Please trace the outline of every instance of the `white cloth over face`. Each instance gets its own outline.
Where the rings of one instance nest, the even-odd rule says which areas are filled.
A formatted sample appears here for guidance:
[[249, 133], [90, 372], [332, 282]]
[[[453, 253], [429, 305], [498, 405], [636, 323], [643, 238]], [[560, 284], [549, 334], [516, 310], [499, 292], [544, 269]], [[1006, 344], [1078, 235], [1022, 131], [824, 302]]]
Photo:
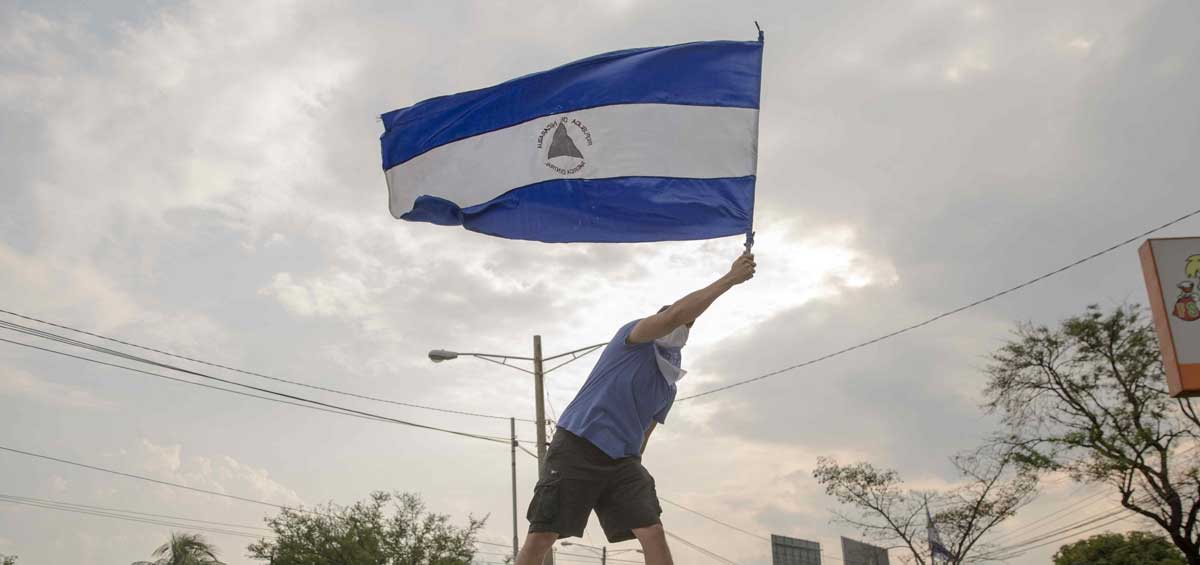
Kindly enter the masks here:
[[659, 369], [666, 381], [673, 386], [686, 375], [687, 371], [681, 368], [682, 360], [681, 349], [686, 344], [690, 331], [687, 325], [681, 325], [667, 335], [655, 340], [655, 354]]

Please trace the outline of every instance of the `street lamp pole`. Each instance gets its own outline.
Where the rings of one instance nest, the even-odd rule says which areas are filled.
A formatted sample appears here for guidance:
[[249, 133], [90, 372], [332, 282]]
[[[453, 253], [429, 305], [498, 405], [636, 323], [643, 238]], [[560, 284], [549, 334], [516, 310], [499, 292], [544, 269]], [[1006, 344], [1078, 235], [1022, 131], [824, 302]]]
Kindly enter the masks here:
[[[546, 374], [593, 352], [608, 344], [600, 343], [544, 358], [542, 353], [541, 336], [536, 334], [533, 338], [534, 354], [533, 358], [485, 353], [464, 353], [439, 349], [429, 351], [428, 356], [431, 361], [438, 363], [455, 359], [461, 356], [470, 356], [532, 374], [535, 381], [535, 419], [537, 444], [538, 471], [540, 480], [547, 449], [546, 430], [544, 380]], [[515, 451], [519, 447], [515, 431], [515, 418], [510, 418], [510, 425], [512, 432], [512, 473], [513, 495], [514, 562], [519, 549], [519, 542], [517, 530], [516, 477]], [[510, 360], [533, 361], [533, 371], [507, 364]], [[570, 358], [555, 365], [548, 369], [544, 369], [544, 361], [551, 361], [570, 356]], [[552, 550], [545, 557], [542, 565], [554, 565], [554, 556]]]
[[533, 339], [534, 355], [533, 361], [535, 385], [535, 415], [537, 430], [537, 450], [540, 480], [546, 452], [546, 432], [545, 409], [544, 378], [542, 348], [540, 335], [534, 335]]
[[542, 465], [546, 465], [546, 373], [542, 371], [541, 354], [541, 336], [533, 336], [533, 385], [535, 418], [538, 422], [538, 476], [540, 480]]
[[519, 550], [517, 496], [517, 487], [516, 472], [517, 468], [516, 459], [516, 453], [518, 445], [516, 430], [515, 417], [510, 417], [511, 443], [511, 469], [512, 491], [513, 537], [512, 541], [513, 545], [513, 560], [515, 564]]
[[[545, 468], [546, 444], [545, 400], [544, 387], [544, 377], [541, 335], [533, 335], [534, 356], [533, 360], [535, 387], [535, 411], [538, 464], [538, 477], [541, 478]], [[550, 551], [543, 559], [543, 565], [555, 565], [554, 551]]]

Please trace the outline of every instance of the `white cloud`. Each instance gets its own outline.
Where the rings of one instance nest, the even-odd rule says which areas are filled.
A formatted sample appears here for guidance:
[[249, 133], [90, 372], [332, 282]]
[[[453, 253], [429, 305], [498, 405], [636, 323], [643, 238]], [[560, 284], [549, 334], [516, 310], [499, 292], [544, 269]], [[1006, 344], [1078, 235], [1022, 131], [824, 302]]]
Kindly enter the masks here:
[[1076, 37], [1067, 42], [1068, 48], [1076, 52], [1083, 54], [1090, 52], [1094, 44], [1094, 40], [1082, 37]]
[[365, 287], [361, 279], [348, 273], [335, 273], [327, 277], [310, 277], [300, 282], [296, 281], [290, 273], [277, 273], [269, 285], [259, 290], [259, 294], [276, 298], [283, 306], [296, 315], [305, 316], [324, 316], [354, 318], [360, 318], [377, 310], [372, 303], [372, 291]]
[[[262, 500], [283, 505], [302, 505], [303, 501], [296, 491], [273, 479], [267, 469], [247, 464], [227, 455], [204, 456], [198, 455], [185, 456], [182, 444], [161, 445], [143, 437], [139, 445], [139, 454], [142, 469], [154, 476], [190, 486]], [[179, 491], [163, 487], [160, 494], [167, 499], [174, 500], [180, 496]]]
[[70, 483], [64, 478], [58, 475], [55, 475], [50, 478], [50, 486], [51, 490], [57, 493], [64, 493], [68, 488]]
[[140, 444], [144, 469], [151, 472], [172, 475], [179, 471], [182, 463], [181, 459], [182, 445], [160, 446], [147, 439], [143, 438]]
[[7, 273], [0, 281], [0, 296], [22, 296], [21, 304], [7, 304], [12, 308], [35, 314], [70, 311], [76, 323], [85, 324], [102, 331], [128, 322], [140, 313], [135, 301], [115, 285], [107, 274], [87, 264], [60, 260], [52, 256], [24, 254], [0, 241], [0, 272]]
[[953, 59], [944, 72], [945, 79], [950, 82], [959, 83], [974, 75], [991, 70], [990, 57], [986, 49], [979, 47], [961, 50]]
[[7, 396], [29, 399], [42, 404], [64, 408], [109, 409], [115, 406], [112, 402], [96, 396], [89, 390], [47, 380], [24, 371], [6, 367], [0, 367], [0, 397]]

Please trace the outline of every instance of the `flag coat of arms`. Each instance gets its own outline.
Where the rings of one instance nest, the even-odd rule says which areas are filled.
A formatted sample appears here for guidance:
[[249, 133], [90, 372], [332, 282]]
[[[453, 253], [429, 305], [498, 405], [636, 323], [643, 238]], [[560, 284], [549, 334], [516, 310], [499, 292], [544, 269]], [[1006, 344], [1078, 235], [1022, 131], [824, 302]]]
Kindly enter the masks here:
[[405, 220], [454, 226], [500, 237], [551, 242], [628, 242], [704, 239], [750, 232], [753, 216], [763, 42], [712, 41], [605, 53], [475, 91], [434, 98], [383, 115], [382, 154], [392, 216]]

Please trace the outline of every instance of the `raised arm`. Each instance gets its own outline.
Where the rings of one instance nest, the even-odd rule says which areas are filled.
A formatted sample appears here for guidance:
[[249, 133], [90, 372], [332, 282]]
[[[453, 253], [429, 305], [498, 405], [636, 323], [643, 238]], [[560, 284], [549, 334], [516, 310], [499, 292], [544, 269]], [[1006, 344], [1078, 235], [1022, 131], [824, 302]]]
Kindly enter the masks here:
[[727, 273], [706, 287], [691, 293], [676, 302], [666, 309], [652, 316], [642, 319], [631, 331], [627, 342], [632, 344], [649, 342], [666, 335], [681, 325], [692, 323], [719, 297], [733, 287], [752, 278], [755, 272], [756, 265], [752, 254], [743, 254], [735, 260]]

